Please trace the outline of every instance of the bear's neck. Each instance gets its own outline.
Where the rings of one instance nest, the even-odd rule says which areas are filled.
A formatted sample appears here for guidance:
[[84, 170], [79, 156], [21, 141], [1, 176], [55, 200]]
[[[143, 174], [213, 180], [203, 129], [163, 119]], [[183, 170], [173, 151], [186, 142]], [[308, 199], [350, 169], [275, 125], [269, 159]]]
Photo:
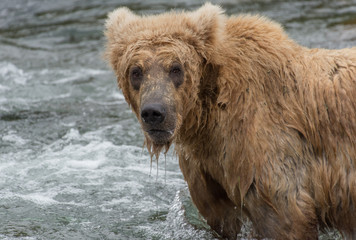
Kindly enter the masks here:
[[217, 82], [217, 78], [219, 74], [219, 70], [209, 64], [205, 66], [205, 70], [200, 82], [200, 91], [198, 95], [198, 99], [194, 107], [186, 115], [180, 128], [175, 142], [176, 150], [179, 155], [193, 154], [193, 156], [185, 156], [187, 157], [199, 161], [203, 159], [215, 159], [222, 155], [223, 149], [223, 132], [220, 125], [219, 117], [224, 106], [220, 106], [217, 103], [218, 91]]
[[[195, 119], [194, 124], [188, 124], [183, 122], [183, 124], [180, 129], [175, 144], [175, 150], [179, 157], [180, 164], [184, 161], [188, 161], [194, 165], [199, 166], [199, 171], [203, 171], [220, 184], [225, 186], [226, 184], [223, 178], [224, 174], [221, 164], [226, 156], [226, 150], [225, 146], [226, 142], [231, 140], [223, 137], [227, 129], [222, 129], [223, 127], [219, 121], [219, 116], [222, 110], [216, 103], [202, 101], [197, 106], [197, 107], [188, 113], [187, 118]], [[201, 111], [199, 115], [196, 114]]]

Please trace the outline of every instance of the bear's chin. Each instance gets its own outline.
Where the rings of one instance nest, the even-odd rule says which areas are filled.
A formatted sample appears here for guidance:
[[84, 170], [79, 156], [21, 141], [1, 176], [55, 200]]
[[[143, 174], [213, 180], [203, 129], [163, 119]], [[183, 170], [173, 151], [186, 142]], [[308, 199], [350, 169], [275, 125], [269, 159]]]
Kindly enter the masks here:
[[173, 142], [173, 138], [174, 138], [173, 134], [172, 134], [168, 132], [162, 132], [156, 131], [158, 132], [151, 132], [151, 135], [147, 132], [145, 132], [145, 144], [149, 152], [151, 157], [151, 162], [154, 155], [158, 161], [159, 156], [163, 149], [164, 149], [164, 153], [165, 155], [168, 151], [170, 147]]
[[157, 130], [150, 130], [148, 131], [147, 132], [148, 136], [151, 141], [154, 145], [165, 145], [170, 144], [172, 137], [173, 133], [171, 131]]

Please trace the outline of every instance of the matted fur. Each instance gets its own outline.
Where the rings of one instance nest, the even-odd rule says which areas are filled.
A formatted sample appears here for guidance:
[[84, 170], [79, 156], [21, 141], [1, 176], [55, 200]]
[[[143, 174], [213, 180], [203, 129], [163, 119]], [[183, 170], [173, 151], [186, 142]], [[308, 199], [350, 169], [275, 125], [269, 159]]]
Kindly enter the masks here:
[[[153, 61], [165, 66], [172, 61], [179, 61], [184, 67], [184, 83], [177, 88], [167, 85], [167, 94], [176, 111], [176, 127], [170, 141], [163, 145], [155, 144], [145, 132], [146, 144], [151, 154], [158, 154], [165, 146], [167, 150], [174, 141], [181, 169], [188, 184], [193, 201], [210, 226], [221, 235], [230, 239], [235, 239], [240, 230], [242, 220], [245, 216], [251, 220], [257, 236], [279, 239], [318, 239], [318, 229], [336, 228], [347, 238], [356, 240], [356, 48], [338, 50], [310, 49], [300, 46], [288, 38], [279, 25], [263, 17], [246, 15], [226, 17], [219, 7], [207, 4], [193, 12], [173, 12], [152, 16], [137, 16], [126, 8], [119, 8], [110, 14], [106, 23], [106, 57], [117, 75], [119, 87], [141, 123], [140, 112], [143, 90], [135, 91], [129, 83], [128, 70], [131, 65], [139, 63], [148, 68]], [[154, 78], [150, 84], [160, 84]]]

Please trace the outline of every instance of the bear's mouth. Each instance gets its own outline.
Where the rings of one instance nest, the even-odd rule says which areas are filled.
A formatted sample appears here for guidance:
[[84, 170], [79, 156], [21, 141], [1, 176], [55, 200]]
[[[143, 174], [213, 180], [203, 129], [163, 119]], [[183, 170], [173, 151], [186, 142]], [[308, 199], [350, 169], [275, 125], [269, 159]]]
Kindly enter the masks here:
[[157, 144], [161, 145], [166, 144], [170, 141], [173, 134], [173, 131], [169, 130], [155, 129], [151, 129], [147, 131], [146, 131], [151, 139], [155, 144]]

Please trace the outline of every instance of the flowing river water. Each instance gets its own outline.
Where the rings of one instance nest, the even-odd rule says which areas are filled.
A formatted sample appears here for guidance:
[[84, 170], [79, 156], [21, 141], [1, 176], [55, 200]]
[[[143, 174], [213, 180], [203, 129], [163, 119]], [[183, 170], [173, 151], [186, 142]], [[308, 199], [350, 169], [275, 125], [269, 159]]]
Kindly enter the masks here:
[[[113, 73], [102, 60], [103, 44], [103, 26], [107, 13], [120, 6], [126, 6], [139, 14], [151, 14], [164, 12], [173, 8], [190, 10], [198, 7], [205, 1], [193, 0], [176, 0], [172, 1], [154, 0], [139, 1], [135, 0], [108, 1], [90, 0], [57, 1], [53, 0], [0, 0], [0, 239], [204, 239], [217, 238], [199, 215], [191, 201], [176, 158], [173, 153], [160, 157], [160, 164], [150, 167], [150, 159], [146, 149], [142, 149], [143, 137], [138, 123], [117, 87]], [[227, 14], [258, 13], [280, 22], [291, 37], [301, 44], [309, 47], [338, 48], [356, 46], [356, 0], [327, 1], [323, 0], [297, 1], [247, 0], [223, 0], [215, 1], [225, 9]], [[336, 236], [332, 233], [320, 236], [325, 239], [332, 239]], [[244, 229], [242, 236], [249, 236]]]

